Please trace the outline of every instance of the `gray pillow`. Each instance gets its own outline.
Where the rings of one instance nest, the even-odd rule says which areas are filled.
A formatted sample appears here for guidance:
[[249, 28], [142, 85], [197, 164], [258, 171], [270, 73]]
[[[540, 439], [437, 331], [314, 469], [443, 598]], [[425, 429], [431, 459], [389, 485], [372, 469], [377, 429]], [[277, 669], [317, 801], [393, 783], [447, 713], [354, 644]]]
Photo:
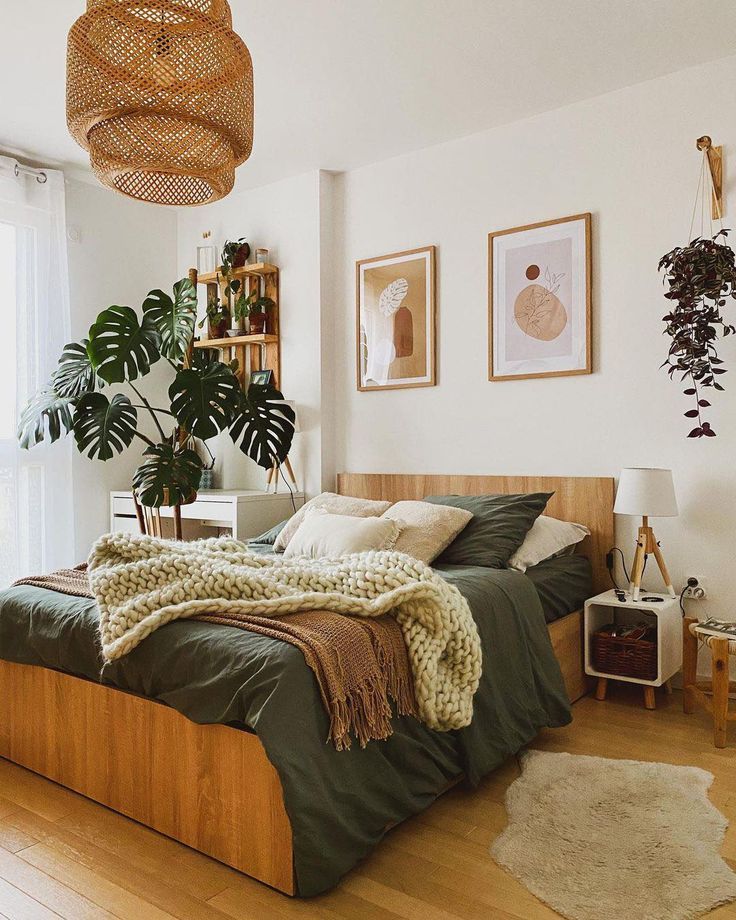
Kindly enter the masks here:
[[426, 501], [460, 508], [473, 512], [473, 517], [464, 529], [436, 560], [436, 564], [454, 564], [504, 568], [513, 554], [521, 544], [537, 518], [544, 510], [553, 493], [532, 493], [528, 494], [513, 494], [460, 496], [454, 495], [425, 497]]

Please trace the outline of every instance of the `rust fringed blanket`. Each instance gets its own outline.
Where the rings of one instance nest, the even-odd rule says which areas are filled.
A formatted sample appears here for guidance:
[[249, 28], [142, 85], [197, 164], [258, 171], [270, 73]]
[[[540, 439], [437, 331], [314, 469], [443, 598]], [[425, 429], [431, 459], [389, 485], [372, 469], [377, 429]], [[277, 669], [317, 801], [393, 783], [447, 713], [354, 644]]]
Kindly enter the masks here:
[[[363, 748], [370, 740], [383, 740], [391, 736], [391, 701], [399, 715], [416, 715], [414, 692], [407, 651], [399, 625], [392, 617], [385, 615], [374, 620], [362, 620], [323, 610], [315, 610], [273, 617], [235, 613], [216, 615], [200, 614], [190, 619], [242, 629], [287, 642], [299, 648], [316, 678], [323, 704], [330, 718], [330, 739], [338, 750], [350, 749], [352, 732]], [[86, 563], [72, 569], [64, 569], [42, 576], [31, 576], [14, 583], [40, 587], [73, 596], [92, 598]]]
[[444, 730], [468, 724], [472, 715], [472, 699], [480, 674], [480, 653], [477, 632], [465, 600], [430, 568], [398, 553], [375, 553], [326, 562], [290, 561], [252, 555], [243, 545], [227, 539], [184, 544], [144, 537], [113, 536], [101, 539], [90, 556], [90, 585], [83, 570], [68, 570], [39, 578], [27, 579], [23, 582], [82, 596], [95, 596], [100, 606], [103, 653], [109, 661], [127, 653], [154, 629], [181, 616], [252, 631], [297, 645], [315, 675], [330, 722], [330, 738], [338, 749], [349, 747], [351, 731], [363, 746], [369, 740], [387, 738], [391, 733], [391, 699], [398, 714], [415, 714], [433, 728]]

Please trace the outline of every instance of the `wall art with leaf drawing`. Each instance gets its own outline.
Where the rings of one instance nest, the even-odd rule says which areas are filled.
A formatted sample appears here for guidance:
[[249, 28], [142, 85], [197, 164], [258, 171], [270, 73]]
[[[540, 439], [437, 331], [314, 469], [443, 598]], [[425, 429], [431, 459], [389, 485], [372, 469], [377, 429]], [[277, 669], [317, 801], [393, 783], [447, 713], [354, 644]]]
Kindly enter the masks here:
[[418, 249], [359, 261], [356, 265], [357, 304], [356, 309], [357, 379], [359, 391], [435, 385], [435, 246]]
[[591, 373], [591, 220], [590, 213], [489, 233], [489, 380], [499, 380]]

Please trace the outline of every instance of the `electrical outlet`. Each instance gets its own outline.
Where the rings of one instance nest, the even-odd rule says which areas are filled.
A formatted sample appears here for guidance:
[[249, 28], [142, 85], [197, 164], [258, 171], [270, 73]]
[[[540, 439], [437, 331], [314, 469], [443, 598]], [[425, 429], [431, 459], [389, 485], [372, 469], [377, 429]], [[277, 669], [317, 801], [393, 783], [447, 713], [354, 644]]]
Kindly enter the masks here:
[[687, 578], [683, 596], [686, 599], [694, 599], [701, 600], [707, 598], [707, 593], [702, 578], [694, 576], [691, 576]]

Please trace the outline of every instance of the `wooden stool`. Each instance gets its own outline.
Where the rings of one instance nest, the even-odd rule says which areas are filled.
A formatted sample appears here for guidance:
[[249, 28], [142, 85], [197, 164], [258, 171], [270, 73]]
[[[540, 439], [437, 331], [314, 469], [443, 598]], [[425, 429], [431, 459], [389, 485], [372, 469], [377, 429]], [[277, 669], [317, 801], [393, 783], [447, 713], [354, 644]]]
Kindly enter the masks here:
[[[713, 715], [714, 729], [714, 745], [719, 748], [725, 748], [727, 741], [727, 721], [736, 721], [736, 712], [729, 712], [729, 692], [736, 691], [736, 681], [729, 681], [729, 655], [736, 655], [736, 641], [705, 634], [698, 629], [699, 621], [692, 618], [685, 618], [683, 622], [683, 708], [685, 713], [692, 713], [696, 704], [701, 705]], [[712, 679], [708, 681], [697, 681], [697, 663], [699, 642], [710, 649], [712, 661]]]

